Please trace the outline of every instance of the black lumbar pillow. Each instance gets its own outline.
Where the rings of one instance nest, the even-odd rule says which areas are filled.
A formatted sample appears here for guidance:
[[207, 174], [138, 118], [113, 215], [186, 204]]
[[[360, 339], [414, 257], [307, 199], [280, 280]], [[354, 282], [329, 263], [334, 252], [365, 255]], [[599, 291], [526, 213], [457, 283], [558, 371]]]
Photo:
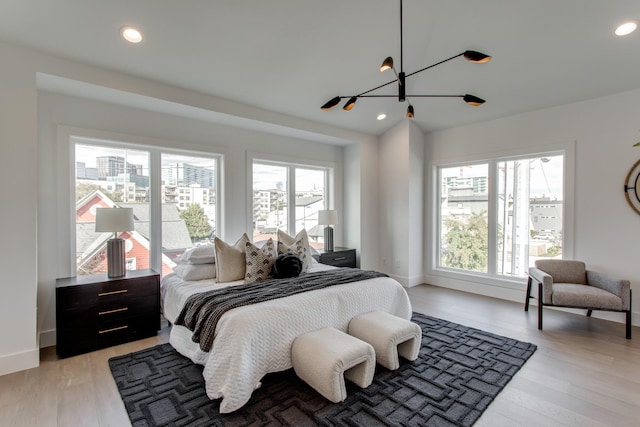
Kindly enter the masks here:
[[299, 276], [302, 270], [302, 266], [303, 264], [301, 259], [293, 254], [287, 253], [278, 256], [273, 266], [272, 271], [272, 275], [276, 278], [286, 278], [295, 277]]

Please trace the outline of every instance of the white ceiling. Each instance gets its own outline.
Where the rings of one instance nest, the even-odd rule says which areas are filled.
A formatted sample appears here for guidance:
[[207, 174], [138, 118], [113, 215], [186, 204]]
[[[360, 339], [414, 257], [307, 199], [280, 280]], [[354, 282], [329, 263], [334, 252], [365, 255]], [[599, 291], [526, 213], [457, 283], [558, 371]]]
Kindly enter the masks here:
[[[0, 0], [0, 39], [55, 55], [313, 121], [378, 136], [403, 118], [407, 107], [393, 99], [360, 99], [350, 113], [339, 107], [325, 113], [318, 108], [335, 95], [354, 95], [393, 79], [393, 73], [379, 73], [380, 62], [389, 55], [400, 65], [399, 0], [64, 0]], [[471, 107], [458, 99], [412, 99], [416, 115], [413, 120], [426, 132], [587, 99], [640, 87], [640, 31], [621, 39], [612, 33], [616, 25], [628, 19], [640, 20], [640, 0], [404, 0], [404, 70], [407, 74], [471, 48], [494, 56], [488, 64], [474, 64], [459, 58], [407, 79], [408, 94], [472, 94], [488, 100], [482, 107]], [[119, 30], [123, 25], [136, 25], [146, 37], [141, 45], [131, 45], [120, 39]], [[396, 94], [396, 84], [375, 93]], [[375, 116], [384, 111], [389, 118], [379, 123]]]

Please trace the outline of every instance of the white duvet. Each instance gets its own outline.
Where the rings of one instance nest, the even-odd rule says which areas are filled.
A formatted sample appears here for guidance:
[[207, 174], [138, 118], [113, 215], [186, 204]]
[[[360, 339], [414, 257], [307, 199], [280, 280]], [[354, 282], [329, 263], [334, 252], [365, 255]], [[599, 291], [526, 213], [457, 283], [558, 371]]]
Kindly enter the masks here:
[[[233, 309], [224, 314], [217, 325], [213, 347], [210, 352], [204, 352], [191, 339], [191, 332], [183, 326], [173, 325], [170, 336], [170, 343], [176, 350], [196, 363], [204, 366], [203, 374], [208, 398], [221, 399], [220, 412], [227, 413], [237, 410], [249, 401], [253, 391], [260, 386], [260, 382], [264, 374], [286, 370], [292, 367], [290, 351], [294, 339], [303, 333], [326, 327], [333, 327], [346, 332], [349, 321], [355, 316], [375, 310], [383, 311], [407, 319], [411, 317], [411, 304], [403, 287], [394, 279], [383, 277], [311, 291], [279, 299]], [[188, 297], [193, 294], [209, 290], [243, 283], [242, 281], [220, 284], [212, 280], [185, 282], [173, 273], [162, 280], [163, 313], [172, 324]], [[318, 271], [334, 268], [315, 263], [309, 271]]]

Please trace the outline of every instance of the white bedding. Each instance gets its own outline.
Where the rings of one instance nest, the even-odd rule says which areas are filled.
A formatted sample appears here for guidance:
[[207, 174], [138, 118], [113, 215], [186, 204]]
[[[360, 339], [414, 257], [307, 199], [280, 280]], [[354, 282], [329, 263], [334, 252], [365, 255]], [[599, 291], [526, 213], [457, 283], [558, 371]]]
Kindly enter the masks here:
[[[411, 317], [411, 304], [405, 291], [398, 282], [390, 278], [383, 277], [320, 289], [279, 299], [233, 309], [224, 314], [217, 325], [213, 347], [210, 352], [204, 352], [191, 339], [191, 332], [183, 326], [173, 325], [170, 336], [170, 343], [176, 350], [196, 363], [204, 365], [203, 375], [205, 380], [207, 396], [212, 399], [222, 398], [220, 413], [227, 413], [237, 410], [248, 402], [254, 389], [260, 386], [260, 380], [267, 373], [282, 371], [292, 367], [290, 351], [294, 339], [301, 334], [324, 327], [333, 327], [345, 332], [349, 322], [354, 316], [376, 310], [384, 311], [406, 319]], [[215, 279], [190, 282], [185, 282], [173, 273], [162, 280], [163, 311], [166, 318], [173, 323], [187, 298], [192, 294], [244, 283], [240, 281], [223, 284], [215, 283]], [[321, 264], [314, 264], [309, 271], [318, 271], [334, 268]]]

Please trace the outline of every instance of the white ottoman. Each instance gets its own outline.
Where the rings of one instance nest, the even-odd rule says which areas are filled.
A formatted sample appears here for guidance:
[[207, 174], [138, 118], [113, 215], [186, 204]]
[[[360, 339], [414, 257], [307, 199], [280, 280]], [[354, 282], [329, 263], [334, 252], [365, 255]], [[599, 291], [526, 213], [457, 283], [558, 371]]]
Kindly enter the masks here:
[[393, 370], [399, 368], [399, 355], [410, 361], [416, 360], [420, 351], [422, 333], [421, 328], [416, 324], [409, 321], [384, 312], [376, 311], [355, 317], [350, 322], [348, 329], [349, 334], [371, 344], [375, 350], [377, 362], [388, 369]]
[[337, 403], [346, 399], [345, 377], [360, 387], [365, 388], [371, 384], [375, 370], [375, 353], [373, 347], [367, 343], [333, 328], [326, 328], [307, 333], [297, 337], [292, 346], [292, 359], [294, 370], [299, 377], [330, 401]]

